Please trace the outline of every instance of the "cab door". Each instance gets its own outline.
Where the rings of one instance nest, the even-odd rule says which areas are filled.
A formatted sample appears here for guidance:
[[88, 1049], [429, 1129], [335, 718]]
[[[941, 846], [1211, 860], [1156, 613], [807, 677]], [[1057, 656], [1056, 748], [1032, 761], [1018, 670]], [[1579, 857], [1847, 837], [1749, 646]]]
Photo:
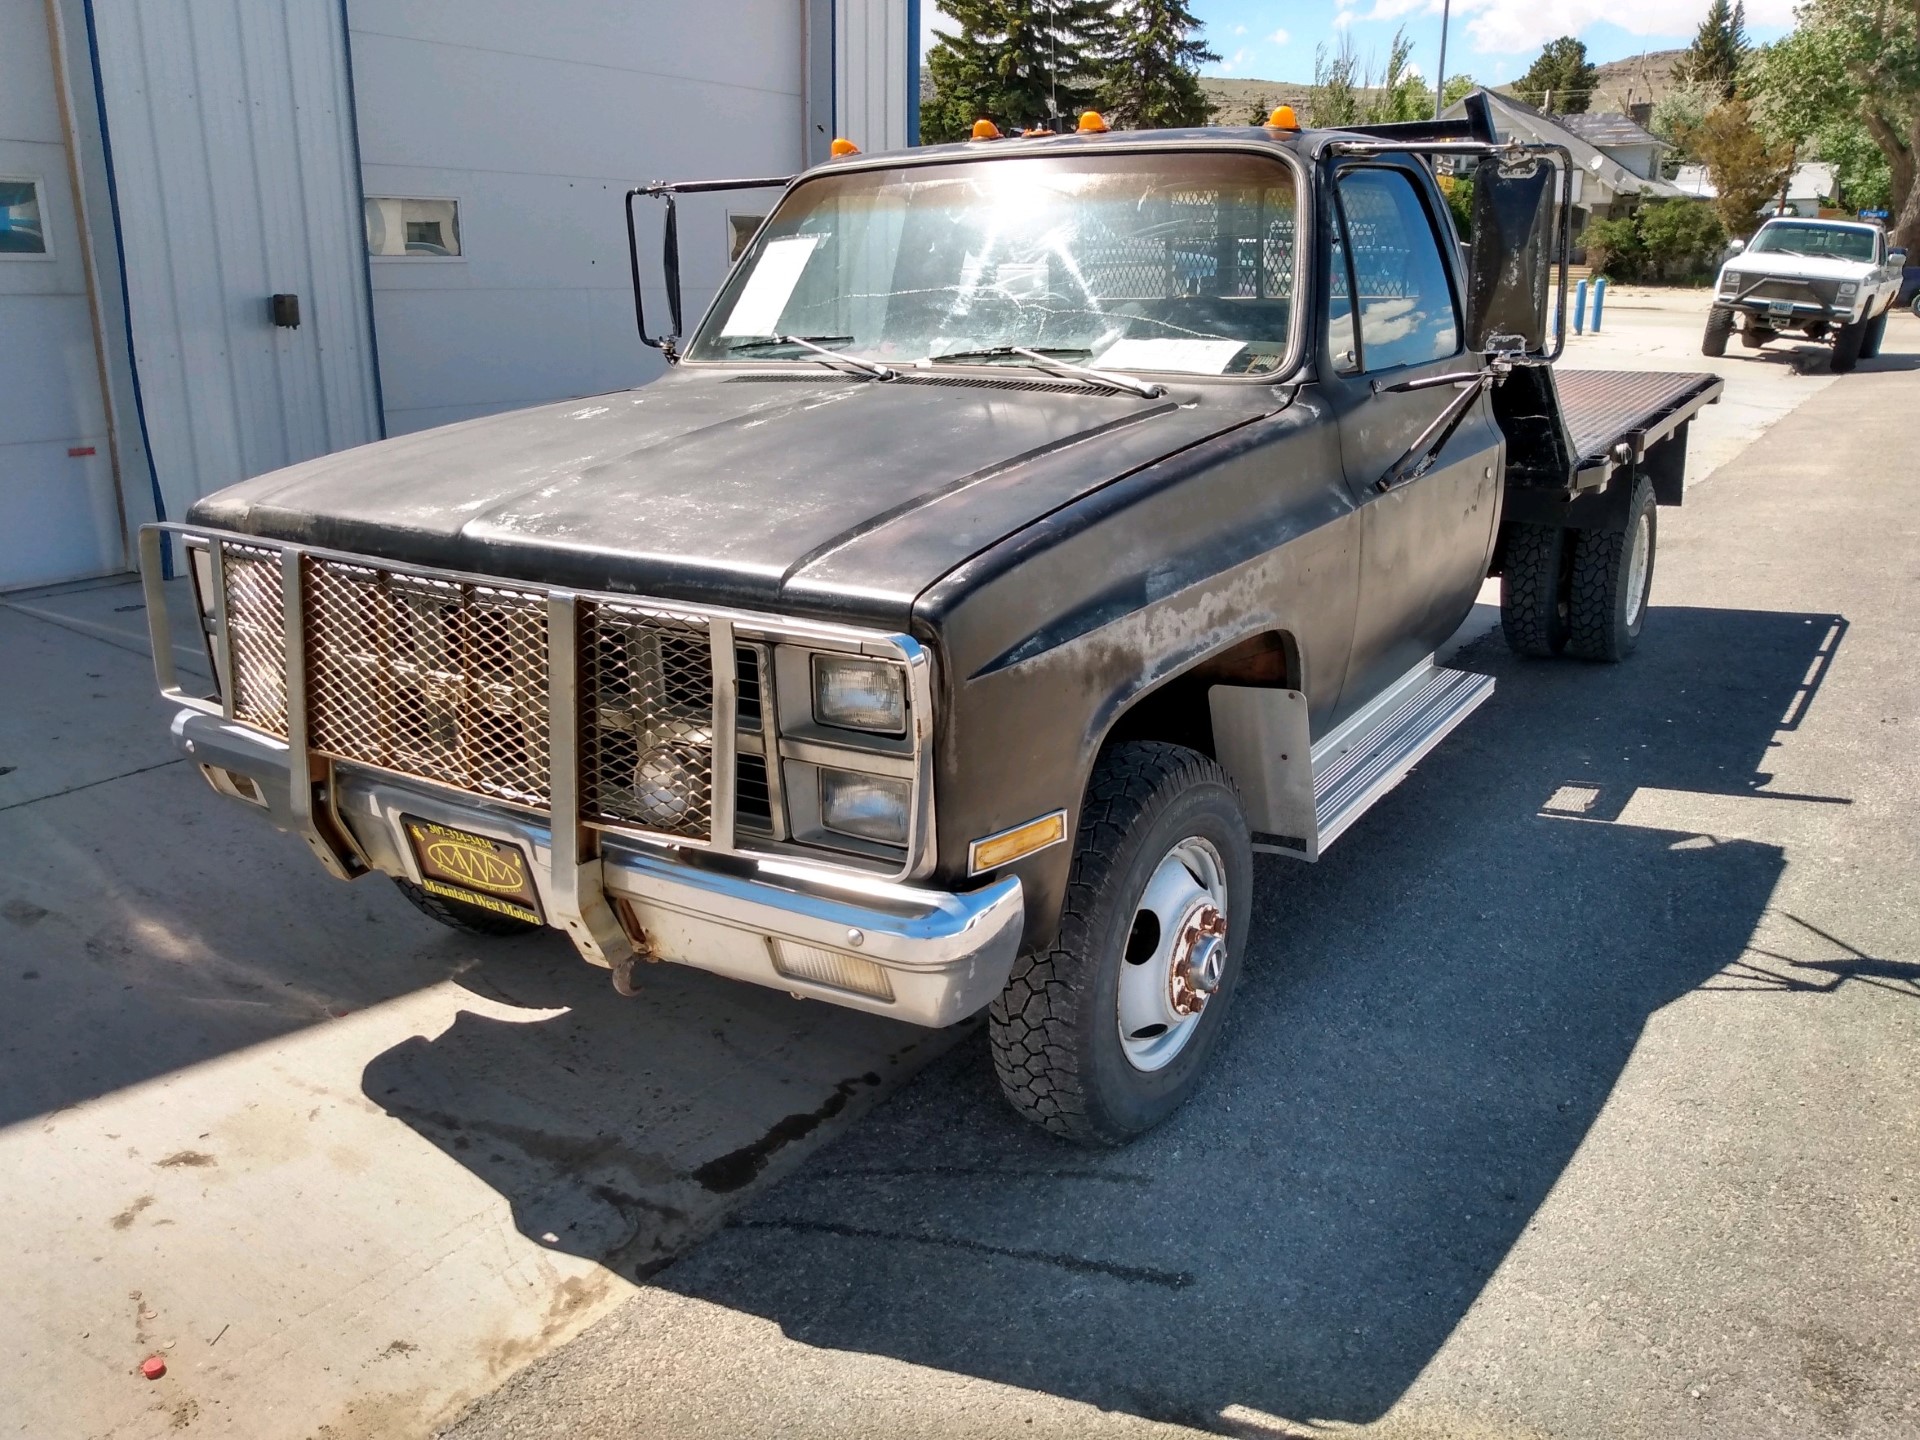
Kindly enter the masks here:
[[1351, 714], [1441, 644], [1463, 621], [1486, 574], [1498, 511], [1502, 436], [1482, 393], [1424, 469], [1395, 468], [1463, 391], [1458, 384], [1408, 385], [1452, 374], [1478, 376], [1483, 361], [1467, 351], [1453, 228], [1432, 181], [1414, 161], [1398, 159], [1341, 164], [1328, 187], [1325, 330], [1320, 370], [1336, 415], [1346, 483], [1363, 516], [1359, 602], [1350, 661], [1335, 721]]

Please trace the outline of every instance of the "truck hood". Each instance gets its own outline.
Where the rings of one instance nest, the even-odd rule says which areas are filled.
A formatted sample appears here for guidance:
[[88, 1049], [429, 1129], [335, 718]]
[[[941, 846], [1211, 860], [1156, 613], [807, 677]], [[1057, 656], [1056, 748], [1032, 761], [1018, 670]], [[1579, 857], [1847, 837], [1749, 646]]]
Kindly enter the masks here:
[[1781, 253], [1753, 254], [1749, 252], [1727, 263], [1724, 272], [1741, 276], [1744, 282], [1768, 277], [1866, 282], [1874, 273], [1875, 267], [1868, 262], [1848, 260], [1832, 257], [1798, 256]]
[[1114, 479], [1285, 404], [1269, 385], [1210, 385], [1152, 400], [1023, 371], [914, 373], [890, 383], [785, 368], [751, 372], [683, 368], [641, 389], [497, 415], [335, 453], [252, 479], [197, 502], [192, 523], [411, 563], [568, 586], [905, 626], [915, 596], [941, 576], [997, 541]]

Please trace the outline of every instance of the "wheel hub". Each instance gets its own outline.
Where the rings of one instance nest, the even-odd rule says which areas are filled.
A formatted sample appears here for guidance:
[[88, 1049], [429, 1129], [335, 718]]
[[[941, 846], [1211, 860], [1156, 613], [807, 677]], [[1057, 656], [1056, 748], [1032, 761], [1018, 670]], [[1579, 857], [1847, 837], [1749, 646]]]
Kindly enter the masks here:
[[1138, 902], [1118, 980], [1116, 1021], [1126, 1059], [1138, 1070], [1151, 1072], [1169, 1065], [1191, 1040], [1208, 1001], [1223, 986], [1229, 957], [1225, 865], [1214, 845], [1198, 836], [1175, 843], [1153, 872]]
[[1170, 1007], [1176, 1015], [1184, 1017], [1198, 1015], [1221, 983], [1226, 957], [1226, 917], [1208, 900], [1190, 910], [1175, 941], [1169, 976]]

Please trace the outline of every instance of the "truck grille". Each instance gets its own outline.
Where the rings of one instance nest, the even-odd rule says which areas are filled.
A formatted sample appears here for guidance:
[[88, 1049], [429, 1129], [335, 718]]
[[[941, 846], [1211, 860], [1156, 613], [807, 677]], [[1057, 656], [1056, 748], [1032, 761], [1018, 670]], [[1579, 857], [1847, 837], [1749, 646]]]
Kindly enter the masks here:
[[1836, 295], [1838, 282], [1827, 280], [1767, 279], [1745, 292], [1745, 298], [1751, 300], [1786, 300], [1804, 304], [1811, 303], [1831, 306]]
[[710, 632], [705, 619], [602, 603], [582, 607], [580, 644], [583, 717], [581, 742], [584, 818], [692, 837], [705, 837], [711, 826], [714, 681]]
[[[312, 756], [370, 767], [552, 815], [558, 789], [550, 772], [556, 753], [578, 763], [573, 817], [583, 824], [734, 849], [743, 835], [755, 849], [790, 844], [849, 850], [831, 840], [795, 835], [786, 806], [775, 713], [773, 656], [790, 632], [808, 648], [849, 648], [847, 639], [772, 617], [746, 617], [745, 633], [736, 635], [732, 620], [644, 600], [563, 594], [530, 584], [388, 566], [376, 558], [306, 551], [223, 536], [192, 537], [207, 553], [194, 562], [201, 587], [211, 576], [221, 589], [201, 597], [225, 622], [214, 651], [225, 705], [233, 720], [286, 741], [298, 730]], [[574, 723], [556, 736], [551, 723], [554, 653], [576, 657]], [[715, 691], [731, 691], [735, 735], [715, 772]], [[286, 593], [290, 564], [299, 566], [301, 654], [289, 657]], [[288, 693], [289, 659], [304, 680], [304, 697]], [[724, 674], [715, 675], [715, 643], [729, 647]], [[554, 617], [566, 617], [573, 635], [549, 634]]]
[[548, 802], [548, 648], [545, 598], [535, 593], [385, 572], [369, 567], [309, 559], [306, 563], [309, 728], [313, 748], [341, 759], [358, 761], [514, 802], [540, 806]]
[[230, 644], [230, 684], [235, 719], [282, 738], [287, 734], [285, 671], [285, 603], [279, 551], [230, 543], [223, 547], [227, 633]]

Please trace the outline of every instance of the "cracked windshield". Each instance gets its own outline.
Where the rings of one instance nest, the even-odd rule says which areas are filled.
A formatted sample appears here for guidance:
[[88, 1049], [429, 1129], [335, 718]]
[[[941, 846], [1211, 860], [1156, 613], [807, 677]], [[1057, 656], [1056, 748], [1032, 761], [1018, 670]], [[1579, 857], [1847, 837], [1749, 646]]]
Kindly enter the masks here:
[[688, 355], [702, 361], [822, 359], [819, 350], [877, 365], [1034, 364], [1021, 348], [1049, 359], [1118, 370], [1225, 375], [1273, 375], [1287, 358], [1294, 287], [1297, 196], [1293, 172], [1282, 162], [1239, 152], [1083, 155], [859, 171], [808, 182], [788, 197], [726, 287]]

